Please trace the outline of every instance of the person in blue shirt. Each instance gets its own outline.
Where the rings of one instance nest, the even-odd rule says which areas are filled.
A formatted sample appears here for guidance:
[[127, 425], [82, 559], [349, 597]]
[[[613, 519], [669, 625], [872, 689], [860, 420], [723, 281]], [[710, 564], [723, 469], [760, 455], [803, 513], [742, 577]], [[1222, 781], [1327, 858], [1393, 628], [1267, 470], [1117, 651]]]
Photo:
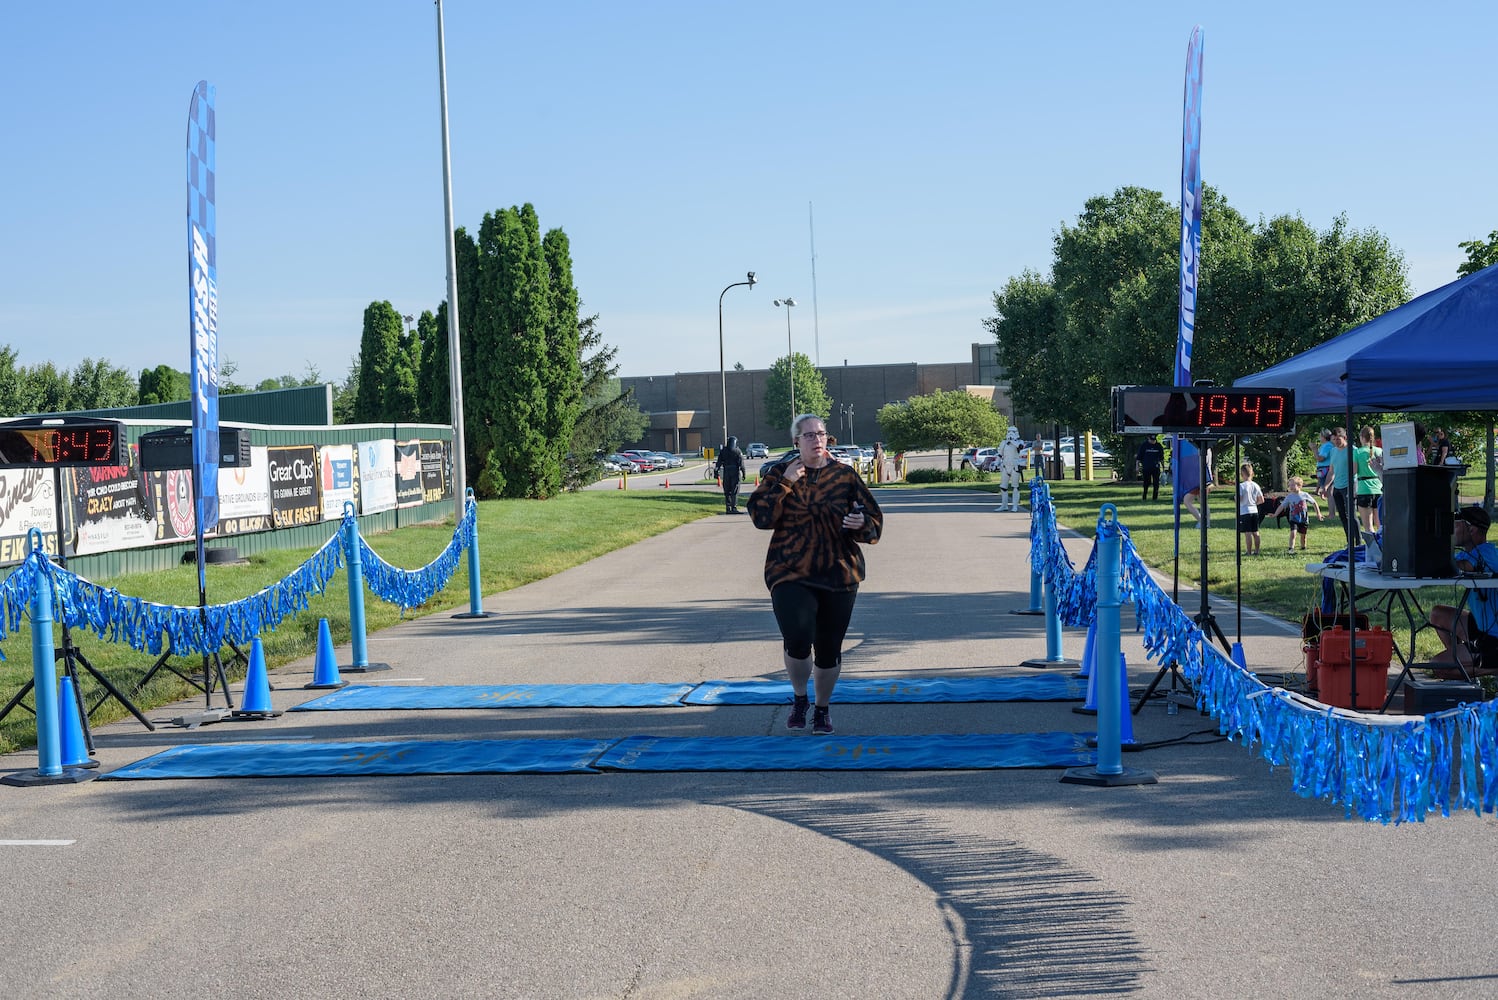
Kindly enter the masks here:
[[[1445, 648], [1432, 662], [1458, 663], [1468, 671], [1479, 668], [1486, 672], [1498, 672], [1498, 590], [1474, 588], [1470, 591], [1466, 607], [1458, 624], [1456, 607], [1438, 604], [1431, 608], [1430, 621]], [[1456, 515], [1453, 539], [1459, 551], [1452, 558], [1457, 573], [1498, 574], [1498, 549], [1485, 539], [1492, 520], [1486, 511], [1477, 505], [1460, 508]], [[1437, 677], [1460, 678], [1463, 672], [1449, 668], [1433, 671]]]

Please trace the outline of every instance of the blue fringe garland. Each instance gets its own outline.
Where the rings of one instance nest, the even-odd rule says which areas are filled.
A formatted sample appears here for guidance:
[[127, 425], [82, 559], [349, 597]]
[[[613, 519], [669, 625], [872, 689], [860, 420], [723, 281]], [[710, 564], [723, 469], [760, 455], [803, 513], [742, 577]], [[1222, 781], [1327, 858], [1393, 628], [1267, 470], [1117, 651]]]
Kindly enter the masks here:
[[444, 588], [456, 570], [463, 552], [475, 538], [477, 506], [474, 500], [466, 502], [464, 516], [455, 528], [450, 543], [438, 557], [421, 569], [409, 571], [393, 567], [372, 550], [361, 536], [357, 537], [361, 571], [365, 583], [374, 594], [386, 602], [399, 606], [403, 614], [406, 609], [423, 605]]
[[[212, 654], [229, 642], [242, 647], [267, 631], [274, 631], [284, 619], [309, 608], [312, 594], [321, 594], [346, 560], [341, 529], [295, 571], [255, 594], [232, 603], [201, 608], [156, 604], [91, 582], [54, 563], [41, 552], [33, 552], [0, 583], [0, 642], [17, 629], [28, 612], [33, 588], [44, 575], [55, 591], [54, 618], [75, 629], [158, 656], [166, 648], [175, 655]], [[471, 498], [448, 546], [430, 565], [411, 572], [390, 566], [358, 538], [362, 572], [373, 593], [404, 610], [424, 603], [444, 587], [455, 571], [462, 551], [476, 538], [477, 504]]]
[[[1123, 537], [1122, 597], [1134, 606], [1147, 655], [1156, 662], [1175, 662], [1195, 689], [1198, 707], [1216, 718], [1219, 732], [1288, 771], [1292, 789], [1302, 797], [1327, 799], [1343, 805], [1346, 816], [1384, 823], [1423, 822], [1428, 814], [1470, 810], [1481, 816], [1498, 810], [1498, 702], [1468, 704], [1423, 718], [1384, 717], [1331, 708], [1260, 681], [1210, 644], [1195, 622], [1163, 592], [1144, 565], [1122, 525], [1115, 526]], [[1032, 480], [1031, 567], [1056, 587], [1058, 614], [1071, 627], [1095, 621], [1097, 545], [1082, 572], [1078, 573], [1061, 543], [1047, 484]]]

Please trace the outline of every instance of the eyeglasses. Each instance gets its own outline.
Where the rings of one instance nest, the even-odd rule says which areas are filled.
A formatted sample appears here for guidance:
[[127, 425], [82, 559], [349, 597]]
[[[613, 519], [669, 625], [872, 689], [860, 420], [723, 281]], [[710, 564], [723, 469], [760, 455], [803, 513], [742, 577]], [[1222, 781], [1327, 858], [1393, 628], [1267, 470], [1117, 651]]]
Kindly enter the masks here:
[[811, 431], [803, 432], [799, 437], [811, 439], [826, 438], [828, 435], [824, 429], [823, 431]]

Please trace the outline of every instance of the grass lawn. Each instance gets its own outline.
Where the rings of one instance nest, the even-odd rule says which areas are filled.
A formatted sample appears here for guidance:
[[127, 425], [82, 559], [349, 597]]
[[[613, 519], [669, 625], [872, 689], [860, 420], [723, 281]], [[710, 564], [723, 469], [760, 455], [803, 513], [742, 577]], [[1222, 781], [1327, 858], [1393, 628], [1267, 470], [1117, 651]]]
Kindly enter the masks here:
[[[483, 595], [501, 592], [543, 578], [721, 509], [721, 494], [689, 491], [580, 491], [548, 501], [489, 500], [479, 504], [478, 533]], [[189, 696], [203, 697], [167, 671], [160, 671], [145, 691], [133, 691], [155, 658], [124, 645], [106, 642], [87, 632], [73, 631], [72, 639], [92, 664], [145, 711]], [[334, 576], [326, 593], [311, 597], [310, 608], [261, 637], [270, 668], [310, 655], [316, 648], [318, 619], [327, 617], [335, 645], [351, 639], [346, 568]], [[209, 603], [226, 605], [284, 579], [316, 550], [279, 550], [251, 557], [247, 565], [209, 565], [205, 570]], [[450, 517], [446, 523], [410, 527], [365, 538], [384, 560], [399, 568], [416, 569], [428, 564], [450, 543], [453, 527]], [[92, 581], [158, 604], [196, 606], [198, 602], [196, 567], [188, 564], [165, 572]], [[30, 624], [25, 622], [0, 645], [0, 705], [7, 701], [33, 677]], [[465, 556], [445, 590], [425, 606], [407, 611], [408, 618], [468, 606], [468, 564]], [[36, 745], [34, 716], [19, 706], [0, 722], [0, 753]], [[372, 633], [400, 620], [400, 611], [365, 590], [366, 632]], [[90, 716], [95, 726], [127, 716], [127, 711], [112, 698]], [[102, 690], [80, 670], [86, 704], [91, 705]], [[199, 660], [178, 658], [171, 663], [188, 674]], [[329, 538], [337, 531], [337, 524], [328, 524]], [[230, 679], [243, 676], [242, 664]]]

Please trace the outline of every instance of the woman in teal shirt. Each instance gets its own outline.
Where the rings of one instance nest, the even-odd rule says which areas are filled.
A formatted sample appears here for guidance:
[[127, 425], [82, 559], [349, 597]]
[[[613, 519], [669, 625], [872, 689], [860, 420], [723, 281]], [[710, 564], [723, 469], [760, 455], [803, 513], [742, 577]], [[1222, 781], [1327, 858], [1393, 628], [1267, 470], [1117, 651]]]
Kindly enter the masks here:
[[1353, 449], [1357, 475], [1356, 505], [1361, 526], [1364, 531], [1375, 533], [1379, 530], [1379, 506], [1382, 496], [1382, 482], [1380, 474], [1382, 451], [1376, 444], [1375, 435], [1372, 426], [1364, 426], [1359, 433], [1360, 447]]
[[1318, 490], [1325, 494], [1331, 469], [1331, 459], [1333, 448], [1331, 430], [1322, 429], [1321, 434], [1321, 443], [1317, 451], [1316, 471]]

